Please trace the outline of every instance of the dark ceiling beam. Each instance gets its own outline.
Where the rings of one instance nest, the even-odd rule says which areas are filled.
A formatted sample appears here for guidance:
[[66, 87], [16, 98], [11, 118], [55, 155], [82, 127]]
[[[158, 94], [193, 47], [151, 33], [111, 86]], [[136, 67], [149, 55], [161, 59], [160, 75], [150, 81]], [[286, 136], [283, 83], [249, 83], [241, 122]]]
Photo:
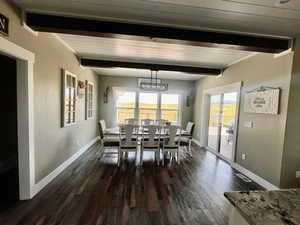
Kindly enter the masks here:
[[66, 17], [33, 13], [27, 13], [26, 21], [28, 26], [37, 31], [61, 33], [102, 37], [117, 38], [133, 40], [140, 40], [156, 42], [208, 47], [242, 50], [248, 51], [272, 53], [279, 53], [289, 49], [291, 46], [291, 39], [287, 39], [270, 37], [247, 35], [219, 32], [195, 30], [147, 25], [104, 21], [79, 18]]
[[122, 68], [143, 69], [157, 71], [171, 71], [189, 73], [193, 74], [206, 75], [216, 75], [214, 76], [220, 75], [222, 71], [221, 69], [209, 68], [199, 67], [187, 66], [171, 65], [161, 64], [139, 63], [134, 62], [116, 61], [103, 60], [82, 58], [80, 61], [82, 66], [101, 68]]

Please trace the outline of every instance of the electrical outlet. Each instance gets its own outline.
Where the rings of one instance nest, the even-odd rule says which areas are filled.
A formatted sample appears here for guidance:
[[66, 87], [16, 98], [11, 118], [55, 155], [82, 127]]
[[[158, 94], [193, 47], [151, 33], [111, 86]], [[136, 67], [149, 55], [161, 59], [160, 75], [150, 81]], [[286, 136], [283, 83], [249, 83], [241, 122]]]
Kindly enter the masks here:
[[246, 154], [244, 152], [242, 155], [242, 160], [246, 160]]
[[296, 178], [300, 178], [300, 171], [296, 171]]

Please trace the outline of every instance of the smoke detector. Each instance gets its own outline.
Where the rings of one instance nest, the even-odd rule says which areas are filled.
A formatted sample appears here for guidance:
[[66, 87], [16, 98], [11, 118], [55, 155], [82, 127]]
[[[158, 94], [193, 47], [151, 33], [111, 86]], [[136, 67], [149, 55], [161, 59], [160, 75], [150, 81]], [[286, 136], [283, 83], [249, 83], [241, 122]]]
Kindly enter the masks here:
[[276, 0], [275, 2], [275, 6], [279, 6], [287, 3], [291, 1], [289, 0]]

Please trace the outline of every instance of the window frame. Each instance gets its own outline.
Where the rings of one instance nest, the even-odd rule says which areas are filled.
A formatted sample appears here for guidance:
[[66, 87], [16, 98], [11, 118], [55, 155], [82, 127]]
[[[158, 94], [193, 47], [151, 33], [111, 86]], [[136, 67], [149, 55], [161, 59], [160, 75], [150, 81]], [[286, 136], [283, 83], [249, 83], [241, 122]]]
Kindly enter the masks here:
[[[132, 110], [133, 108], [134, 114], [134, 118], [136, 118], [137, 114], [137, 103], [138, 105], [137, 99], [137, 95], [136, 90], [129, 89], [125, 88], [113, 88], [114, 100], [113, 105], [115, 106], [113, 107], [114, 113], [113, 112], [114, 116], [113, 122], [114, 120], [116, 126], [117, 124], [118, 126], [118, 109], [127, 109]], [[132, 107], [118, 107], [117, 99], [115, 95], [116, 91], [133, 92], [135, 93], [135, 106], [131, 108]]]
[[[95, 112], [94, 105], [94, 92], [95, 88], [94, 87], [95, 87], [94, 83], [86, 80], [85, 97], [85, 118], [86, 120], [93, 119], [94, 117], [94, 110]], [[92, 87], [92, 91], [91, 95], [92, 99], [89, 99], [90, 95], [89, 90], [89, 86], [91, 86]], [[90, 104], [89, 106], [90, 101], [92, 105], [91, 104], [91, 109], [89, 108]], [[91, 112], [91, 116], [89, 116], [89, 112]]]
[[[77, 77], [76, 75], [72, 73], [67, 70], [63, 69], [62, 72], [62, 97], [61, 106], [62, 110], [61, 117], [61, 127], [68, 127], [76, 124], [77, 122], [77, 81], [78, 83]], [[74, 113], [74, 121], [69, 123], [70, 122], [66, 122], [71, 118], [66, 118], [66, 95], [67, 83], [67, 79], [69, 76], [73, 78], [75, 78], [75, 87], [71, 87], [74, 88], [74, 99], [71, 101], [74, 101], [74, 111], [68, 110], [68, 114], [73, 113]], [[71, 95], [70, 98], [71, 100]], [[68, 89], [69, 91], [69, 88]]]
[[[182, 120], [183, 107], [183, 103], [182, 98], [183, 98], [183, 94], [182, 92], [168, 91], [166, 92], [160, 93], [161, 97], [160, 95], [160, 119], [161, 117], [161, 112], [164, 111], [178, 111], [178, 119], [177, 123], [180, 124], [181, 124]], [[162, 96], [163, 94], [178, 95], [178, 102], [179, 106], [177, 110], [173, 109], [163, 109], [161, 108], [162, 104]]]
[[[140, 108], [139, 105], [139, 101], [140, 93], [156, 93], [157, 95], [157, 109], [149, 108], [150, 111], [151, 110], [156, 110], [156, 118], [159, 119], [161, 118], [161, 113], [163, 109], [161, 107], [162, 94], [174, 94], [178, 95], [179, 99], [177, 100], [179, 100], [178, 105], [179, 103], [178, 114], [178, 119], [177, 123], [180, 124], [182, 123], [183, 103], [183, 96], [184, 92], [182, 91], [173, 91], [171, 90], [163, 92], [147, 91], [141, 90], [137, 88], [116, 87], [113, 87], [113, 92], [120, 90], [122, 91], [129, 92], [135, 92], [135, 108], [125, 108], [128, 109], [134, 109], [134, 117], [138, 120], [140, 120], [139, 115], [141, 109], [143, 110], [147, 110], [148, 108]], [[114, 120], [115, 125], [118, 125], [118, 108], [120, 108], [121, 107], [117, 107], [117, 96], [114, 96], [114, 107], [113, 105], [114, 111], [114, 117], [113, 122]], [[176, 111], [174, 110], [169, 110], [172, 111]], [[122, 107], [122, 109], [126, 109], [124, 108]]]
[[[160, 119], [160, 94], [159, 92], [149, 91], [138, 91], [137, 90], [136, 95], [138, 95], [137, 102], [137, 109], [136, 107], [137, 113], [137, 117], [135, 117], [139, 120], [137, 121], [140, 121], [140, 114], [141, 110], [151, 110], [156, 111], [156, 121], [159, 117]], [[157, 108], [141, 108], [140, 105], [140, 94], [143, 93], [148, 93], [153, 94], [153, 93], [157, 95]]]

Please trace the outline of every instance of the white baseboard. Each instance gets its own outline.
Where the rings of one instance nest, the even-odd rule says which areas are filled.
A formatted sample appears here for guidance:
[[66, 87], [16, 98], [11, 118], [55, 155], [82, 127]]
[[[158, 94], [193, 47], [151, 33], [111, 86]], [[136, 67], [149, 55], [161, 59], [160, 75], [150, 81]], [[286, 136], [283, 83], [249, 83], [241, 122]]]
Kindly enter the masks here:
[[32, 197], [38, 193], [56, 177], [62, 172], [71, 164], [77, 159], [87, 150], [95, 143], [99, 140], [99, 137], [96, 137], [78, 151], [68, 159], [64, 162], [58, 167], [40, 181], [34, 185], [34, 192]]
[[[233, 168], [237, 170], [245, 175], [255, 182], [263, 187], [268, 190], [278, 190], [280, 189], [276, 186], [272, 184], [263, 178], [250, 171], [238, 164], [234, 162], [229, 162], [232, 168]], [[192, 139], [193, 142], [199, 146], [202, 147], [199, 141], [195, 139]], [[210, 151], [218, 157], [222, 158], [224, 160], [219, 154], [214, 152]]]
[[200, 143], [201, 142], [193, 138], [192, 141], [199, 146], [202, 147]]
[[248, 170], [240, 165], [236, 163], [232, 162], [231, 165], [232, 167], [245, 175], [255, 182], [263, 187], [268, 190], [278, 190], [280, 189], [276, 186], [272, 184], [263, 178]]

